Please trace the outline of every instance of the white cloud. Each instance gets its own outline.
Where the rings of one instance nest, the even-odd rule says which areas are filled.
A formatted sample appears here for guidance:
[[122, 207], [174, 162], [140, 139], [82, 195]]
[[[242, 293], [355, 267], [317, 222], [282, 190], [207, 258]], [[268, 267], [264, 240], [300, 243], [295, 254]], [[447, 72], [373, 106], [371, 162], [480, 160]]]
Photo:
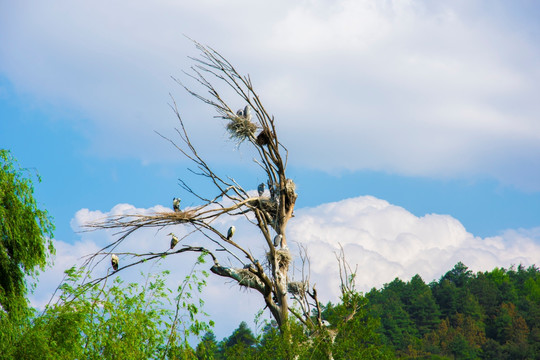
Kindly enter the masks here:
[[[270, 4], [236, 1], [225, 4], [209, 1], [181, 3], [164, 0], [150, 3], [134, 1], [127, 3], [94, 2], [90, 5], [57, 0], [54, 7], [48, 4], [11, 3], [0, 15], [0, 30], [4, 39], [1, 44], [0, 71], [20, 89], [47, 103], [77, 109], [86, 121], [84, 132], [91, 138], [92, 151], [104, 156], [136, 157], [146, 161], [168, 160], [175, 155], [161, 139], [153, 135], [153, 129], [168, 133], [176, 123], [167, 104], [169, 91], [177, 92], [181, 110], [199, 144], [212, 144], [224, 137], [220, 126], [209, 126], [213, 113], [179, 91], [169, 78], [190, 67], [186, 56], [195, 54], [193, 46], [180, 35], [186, 34], [219, 50], [243, 72], [249, 72], [264, 101], [276, 116], [282, 138], [291, 152], [291, 163], [325, 170], [360, 169], [385, 170], [402, 174], [441, 177], [487, 175], [513, 185], [539, 190], [540, 179], [540, 152], [540, 124], [537, 120], [539, 105], [534, 96], [540, 91], [539, 52], [533, 35], [536, 19], [514, 4], [498, 4], [503, 9], [497, 13], [487, 2], [483, 6], [460, 2], [435, 5], [421, 0], [383, 2], [372, 0], [311, 1], [297, 2], [277, 1]], [[215, 159], [227, 159], [222, 148], [212, 146], [208, 154]]]
[[[288, 237], [291, 251], [297, 255], [297, 243], [305, 244], [311, 259], [311, 282], [316, 283], [322, 301], [336, 301], [339, 294], [339, 279], [337, 262], [334, 254], [343, 246], [348, 262], [353, 266], [358, 265], [357, 285], [359, 290], [367, 291], [374, 287], [378, 288], [398, 277], [406, 281], [417, 273], [427, 282], [437, 279], [452, 268], [460, 260], [474, 271], [484, 271], [521, 264], [529, 266], [540, 260], [540, 228], [509, 230], [499, 235], [483, 239], [467, 232], [459, 221], [447, 215], [430, 214], [420, 217], [413, 215], [405, 209], [373, 197], [365, 196], [294, 211], [296, 216], [290, 223]], [[218, 338], [229, 335], [242, 319], [250, 322], [256, 312], [264, 306], [262, 300], [253, 292], [240, 296], [239, 292], [245, 291], [223, 279], [212, 275], [204, 292], [205, 308], [217, 324], [216, 333]], [[43, 274], [32, 303], [42, 307], [61, 280], [63, 270], [74, 264], [82, 264], [81, 257], [95, 251], [117, 238], [113, 231], [79, 233], [80, 241], [72, 245], [56, 240], [55, 244], [57, 251], [55, 267]], [[188, 230], [182, 226], [158, 230], [152, 229], [139, 230], [133, 234], [114, 251], [121, 252], [133, 252], [160, 251], [168, 248], [169, 238], [166, 234], [172, 231], [181, 237]], [[181, 254], [164, 259], [159, 266], [154, 263], [120, 272], [120, 276], [127, 281], [139, 281], [139, 273], [169, 269], [172, 273], [168, 280], [169, 288], [176, 289], [190, 269], [196, 255]], [[115, 214], [151, 213], [155, 211], [165, 211], [165, 207], [157, 206], [147, 209], [139, 209], [127, 204], [119, 204], [106, 213], [84, 209], [78, 211], [72, 223], [74, 230], [79, 229], [82, 224]], [[237, 229], [235, 240], [248, 248], [259, 259], [264, 259], [264, 245], [261, 241], [258, 230], [247, 224], [245, 220], [234, 219]], [[110, 267], [107, 259], [95, 269], [94, 276], [103, 276]], [[298, 281], [300, 261], [297, 257], [290, 275]], [[193, 239], [197, 243], [215, 250], [215, 245], [201, 237]], [[218, 224], [225, 231], [232, 223], [224, 221]], [[119, 260], [124, 264], [133, 260], [125, 254]], [[233, 258], [222, 260], [222, 264], [234, 264]]]
[[335, 263], [334, 253], [339, 250], [339, 244], [343, 245], [348, 261], [353, 265], [358, 264], [358, 285], [360, 290], [366, 291], [373, 287], [379, 287], [395, 278], [408, 279], [419, 273], [426, 282], [437, 279], [454, 266], [457, 262], [461, 261], [474, 271], [492, 270], [495, 266], [508, 268], [512, 265], [522, 264], [526, 266], [534, 264], [540, 256], [540, 229], [524, 230], [509, 230], [500, 235], [483, 239], [467, 232], [459, 221], [447, 215], [429, 214], [418, 218], [406, 210], [382, 200], [367, 196], [322, 205], [314, 208], [297, 210], [295, 219], [290, 226], [291, 238], [301, 240], [308, 248], [312, 257], [316, 257], [312, 265], [314, 279], [319, 279], [317, 283], [325, 286], [327, 291], [332, 291], [337, 295], [337, 287], [327, 280], [336, 277], [338, 269]]

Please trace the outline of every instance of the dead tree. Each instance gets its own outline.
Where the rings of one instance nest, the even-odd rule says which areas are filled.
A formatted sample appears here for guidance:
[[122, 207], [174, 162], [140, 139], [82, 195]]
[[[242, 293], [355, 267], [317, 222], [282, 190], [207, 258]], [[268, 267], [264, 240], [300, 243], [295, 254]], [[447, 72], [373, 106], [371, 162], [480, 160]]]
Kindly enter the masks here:
[[[128, 236], [138, 229], [153, 227], [162, 228], [173, 225], [182, 224], [193, 228], [188, 237], [180, 240], [183, 247], [177, 250], [171, 249], [165, 252], [138, 254], [116, 253], [120, 255], [131, 255], [133, 260], [127, 264], [119, 264], [119, 271], [151, 259], [175, 255], [185, 252], [201, 252], [209, 254], [213, 260], [212, 273], [231, 279], [240, 285], [258, 291], [281, 330], [286, 327], [290, 311], [288, 291], [294, 289], [294, 284], [289, 282], [288, 273], [292, 258], [287, 243], [287, 225], [292, 216], [297, 198], [294, 181], [286, 176], [287, 150], [279, 140], [273, 116], [268, 113], [254, 89], [250, 77], [240, 75], [230, 62], [212, 48], [194, 42], [201, 56], [193, 59], [195, 64], [187, 75], [203, 87], [209, 95], [203, 96], [176, 80], [192, 95], [215, 109], [219, 117], [227, 120], [226, 128], [231, 138], [239, 144], [247, 144], [255, 149], [258, 155], [254, 161], [264, 172], [269, 196], [262, 195], [254, 196], [232, 178], [219, 176], [198, 153], [189, 136], [174, 100], [172, 106], [181, 126], [176, 131], [182, 141], [178, 143], [161, 135], [196, 165], [197, 174], [209, 180], [214, 186], [216, 192], [212, 198], [195, 192], [186, 182], [179, 180], [183, 189], [198, 198], [202, 204], [184, 211], [178, 209], [147, 215], [124, 215], [112, 217], [86, 225], [90, 229], [120, 229], [120, 238], [87, 259], [85, 266], [92, 267], [98, 261], [108, 255]], [[259, 229], [261, 234], [260, 240], [266, 247], [266, 259], [256, 259], [247, 248], [240, 246], [234, 239], [214, 224], [215, 220], [227, 216], [242, 216]], [[236, 111], [225, 100], [212, 83], [217, 81], [226, 84], [245, 105], [243, 109]], [[217, 249], [190, 245], [189, 240], [198, 234], [216, 244]], [[235, 267], [222, 265], [224, 254], [233, 256], [239, 264]], [[302, 322], [311, 322], [310, 315], [306, 313]], [[317, 303], [316, 291], [312, 290], [312, 296]], [[280, 243], [274, 245], [274, 239]], [[101, 281], [101, 277], [92, 281]]]

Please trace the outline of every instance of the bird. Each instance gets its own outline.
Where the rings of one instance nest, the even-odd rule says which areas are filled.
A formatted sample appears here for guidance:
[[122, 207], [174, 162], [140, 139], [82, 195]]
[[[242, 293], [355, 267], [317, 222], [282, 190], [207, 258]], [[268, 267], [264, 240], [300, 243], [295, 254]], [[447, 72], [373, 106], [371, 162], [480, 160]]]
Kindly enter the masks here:
[[179, 241], [178, 237], [173, 233], [172, 232], [167, 235], [171, 235], [170, 249], [173, 249], [175, 246]]
[[181, 199], [176, 197], [174, 197], [173, 200], [173, 208], [175, 212], [179, 212], [180, 210], [180, 205]]
[[274, 237], [274, 247], [279, 247], [277, 246], [281, 245], [281, 239], [283, 239], [283, 235], [279, 234]]
[[231, 226], [228, 230], [227, 235], [227, 240], [231, 240], [231, 239], [234, 234], [236, 229], [235, 230], [235, 226]]
[[329, 321], [325, 320], [322, 320], [322, 325], [326, 327], [329, 327], [331, 325]]
[[250, 121], [252, 117], [251, 113], [251, 109], [250, 105], [246, 105], [243, 112], [243, 117], [249, 121]]
[[278, 247], [281, 244], [282, 236], [283, 235], [279, 234], [274, 237], [274, 247]]
[[258, 192], [260, 198], [263, 194], [265, 189], [265, 185], [266, 184], [262, 183], [258, 185]]
[[119, 264], [119, 259], [117, 255], [116, 254], [112, 254], [111, 257], [111, 262], [112, 266], [115, 271], [118, 270]]
[[244, 117], [244, 113], [242, 109], [238, 109], [240, 110], [237, 110], [236, 115], [239, 117]]

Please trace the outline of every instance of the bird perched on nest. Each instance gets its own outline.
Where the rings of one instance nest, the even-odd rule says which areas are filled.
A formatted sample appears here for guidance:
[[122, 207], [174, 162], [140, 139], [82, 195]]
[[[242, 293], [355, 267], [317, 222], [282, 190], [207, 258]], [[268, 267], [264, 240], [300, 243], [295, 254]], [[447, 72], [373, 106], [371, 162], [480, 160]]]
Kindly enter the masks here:
[[179, 241], [178, 237], [173, 233], [172, 232], [167, 235], [171, 235], [170, 249], [173, 249]]
[[283, 235], [279, 234], [274, 237], [274, 247], [278, 247], [281, 244], [282, 236]]
[[245, 106], [243, 113], [243, 117], [249, 121], [251, 121], [252, 116], [251, 113], [251, 108], [249, 104]]
[[249, 121], [250, 121], [252, 117], [251, 113], [251, 109], [250, 105], [246, 105], [244, 109], [241, 109], [237, 110], [236, 115], [238, 117], [246, 119]]
[[266, 184], [262, 183], [258, 185], [258, 192], [260, 198], [263, 194], [265, 189], [265, 185]]
[[231, 226], [228, 230], [227, 235], [227, 240], [231, 240], [231, 238], [232, 238], [234, 234], [236, 229], [235, 230], [235, 226]]
[[118, 270], [119, 264], [119, 259], [117, 255], [116, 254], [112, 254], [111, 257], [111, 262], [112, 266], [115, 271]]
[[176, 212], [180, 212], [180, 205], [181, 199], [176, 197], [174, 198], [173, 199], [173, 210]]

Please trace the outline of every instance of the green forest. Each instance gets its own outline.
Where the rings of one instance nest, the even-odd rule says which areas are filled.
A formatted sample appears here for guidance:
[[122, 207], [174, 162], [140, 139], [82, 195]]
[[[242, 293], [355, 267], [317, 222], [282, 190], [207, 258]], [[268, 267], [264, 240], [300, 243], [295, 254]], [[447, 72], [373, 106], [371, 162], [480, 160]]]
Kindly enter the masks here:
[[[81, 289], [64, 283], [62, 301], [49, 307], [42, 313], [31, 311], [24, 317], [1, 316], [0, 358], [7, 359], [237, 359], [284, 359], [296, 356], [300, 359], [326, 359], [330, 347], [335, 359], [538, 359], [540, 354], [540, 270], [536, 267], [496, 268], [491, 271], [474, 273], [461, 262], [436, 281], [426, 284], [418, 274], [408, 281], [397, 279], [365, 294], [356, 293], [356, 301], [362, 305], [353, 320], [340, 325], [340, 317], [347, 313], [343, 302], [323, 305], [323, 317], [327, 322], [327, 332], [337, 330], [334, 342], [311, 342], [300, 323], [292, 321], [290, 333], [281, 335], [275, 323], [258, 321], [256, 332], [243, 322], [226, 338], [218, 340], [211, 330], [213, 324], [202, 311], [203, 303], [190, 293], [204, 292], [205, 275], [193, 273], [183, 282], [184, 290], [176, 312], [169, 296], [174, 292], [164, 286], [166, 273], [150, 277], [144, 286], [139, 284], [123, 284], [119, 277], [110, 284]], [[81, 275], [72, 270], [67, 273], [73, 281]]]
[[[354, 337], [335, 341], [341, 355], [334, 358], [388, 358], [413, 359], [540, 359], [540, 272], [537, 267], [497, 268], [491, 271], [474, 273], [460, 262], [437, 281], [426, 284], [418, 274], [406, 282], [397, 278], [380, 289], [373, 289], [363, 296], [364, 311], [356, 315], [360, 319], [354, 324], [359, 328], [352, 328], [348, 331]], [[268, 343], [275, 335], [270, 326], [257, 338], [243, 322], [229, 337], [217, 342], [211, 331], [206, 333], [194, 351], [196, 359], [264, 358], [269, 352]], [[332, 324], [337, 319], [340, 304], [330, 304], [325, 305], [325, 318]]]

